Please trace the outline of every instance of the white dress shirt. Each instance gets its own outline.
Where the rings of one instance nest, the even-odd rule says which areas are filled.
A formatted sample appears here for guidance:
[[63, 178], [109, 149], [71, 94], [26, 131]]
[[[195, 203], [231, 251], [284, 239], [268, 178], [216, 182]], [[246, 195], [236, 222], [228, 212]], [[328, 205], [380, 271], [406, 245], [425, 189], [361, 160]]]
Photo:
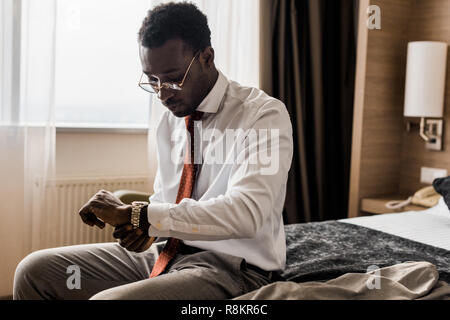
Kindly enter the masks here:
[[[284, 204], [288, 174], [291, 165], [293, 150], [291, 121], [285, 106], [282, 102], [255, 88], [245, 87], [227, 79], [219, 70], [219, 76], [213, 88], [196, 110], [205, 112], [201, 122], [196, 122], [198, 130], [202, 130], [201, 164], [194, 188], [192, 198], [182, 200], [179, 204], [175, 204], [182, 171], [187, 136], [184, 118], [177, 118], [168, 109], [162, 114], [157, 127], [157, 151], [158, 167], [154, 185], [154, 193], [150, 198], [150, 204], [148, 208], [149, 236], [160, 237], [174, 237], [182, 240], [185, 244], [207, 250], [213, 250], [236, 256], [245, 258], [247, 262], [268, 271], [284, 269], [286, 258], [286, 244], [282, 212]], [[256, 138], [248, 133], [267, 132]], [[267, 146], [270, 146], [270, 162], [267, 161]], [[272, 134], [278, 134], [278, 138], [266, 139]], [[232, 133], [236, 136], [226, 134], [227, 130]]]

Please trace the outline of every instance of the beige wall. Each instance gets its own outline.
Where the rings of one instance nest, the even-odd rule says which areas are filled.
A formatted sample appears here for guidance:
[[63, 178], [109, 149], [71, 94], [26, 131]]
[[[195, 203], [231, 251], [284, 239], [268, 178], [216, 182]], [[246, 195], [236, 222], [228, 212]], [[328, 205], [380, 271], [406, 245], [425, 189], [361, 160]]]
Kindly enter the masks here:
[[[100, 176], [122, 176], [149, 173], [149, 166], [147, 152], [147, 134], [93, 133], [82, 133], [78, 132], [66, 133], [58, 132], [56, 138], [56, 172], [59, 177]], [[18, 263], [22, 260], [27, 251], [25, 247], [26, 237], [23, 230], [25, 225], [24, 216], [23, 200], [21, 196], [23, 192], [23, 176], [17, 176], [16, 172], [22, 172], [23, 162], [23, 152], [17, 152], [16, 158], [9, 156], [2, 158], [2, 166], [0, 170], [0, 176], [5, 177], [10, 180], [7, 190], [0, 190], [0, 203], [12, 203], [8, 201], [2, 201], [2, 197], [7, 197], [10, 201], [11, 197], [16, 197], [15, 205], [4, 209], [11, 214], [4, 215], [0, 228], [0, 242], [2, 246], [0, 264], [0, 297], [12, 295], [14, 272]], [[17, 150], [23, 149], [23, 145], [17, 144]], [[17, 189], [17, 192], [10, 192]]]
[[[25, 227], [24, 212], [24, 201], [23, 197], [24, 191], [24, 183], [23, 166], [24, 168], [23, 138], [21, 134], [17, 134], [17, 140], [12, 143], [16, 149], [12, 152], [8, 154], [0, 153], [0, 178], [7, 181], [7, 185], [0, 183], [0, 209], [2, 216], [0, 227], [0, 241], [1, 245], [0, 252], [1, 256], [0, 263], [0, 297], [12, 294], [13, 277], [16, 265], [23, 258], [24, 246], [24, 231]], [[0, 136], [5, 133], [5, 127], [0, 128]]]
[[147, 173], [149, 171], [147, 151], [147, 134], [94, 133], [57, 133], [56, 140], [56, 170], [57, 176], [86, 176], [93, 175], [97, 176], [102, 175], [127, 175]]

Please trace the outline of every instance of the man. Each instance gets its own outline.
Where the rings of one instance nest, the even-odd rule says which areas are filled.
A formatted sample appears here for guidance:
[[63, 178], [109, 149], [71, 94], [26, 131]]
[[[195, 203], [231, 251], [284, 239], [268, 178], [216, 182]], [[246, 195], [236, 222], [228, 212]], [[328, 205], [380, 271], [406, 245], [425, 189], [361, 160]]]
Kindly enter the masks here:
[[[282, 215], [287, 177], [292, 157], [292, 130], [289, 116], [284, 105], [258, 89], [245, 87], [227, 79], [214, 65], [214, 51], [210, 43], [210, 32], [206, 18], [194, 5], [186, 3], [169, 3], [155, 8], [148, 13], [139, 32], [140, 57], [143, 70], [140, 87], [158, 96], [167, 109], [159, 121], [157, 132], [157, 156], [159, 163], [150, 204], [137, 203], [125, 205], [110, 192], [101, 190], [80, 211], [80, 216], [87, 225], [103, 228], [106, 223], [116, 227], [114, 235], [120, 243], [91, 244], [41, 250], [27, 256], [17, 267], [14, 285], [14, 299], [228, 299], [241, 295], [277, 280], [277, 271], [284, 269], [286, 248]], [[67, 285], [68, 269], [77, 267], [81, 278], [78, 289]], [[152, 242], [157, 237], [169, 237], [166, 241]]]

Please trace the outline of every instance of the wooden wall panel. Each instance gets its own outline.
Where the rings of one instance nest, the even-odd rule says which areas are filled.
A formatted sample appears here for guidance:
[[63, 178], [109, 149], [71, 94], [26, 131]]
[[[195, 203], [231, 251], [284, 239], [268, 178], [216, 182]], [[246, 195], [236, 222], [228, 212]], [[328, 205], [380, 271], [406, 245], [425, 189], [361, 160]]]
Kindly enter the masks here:
[[367, 18], [364, 8], [367, 8], [369, 4], [369, 0], [360, 0], [359, 4], [358, 29], [356, 63], [355, 82], [354, 105], [352, 135], [352, 144], [351, 161], [350, 176], [349, 195], [348, 216], [351, 217], [357, 216], [359, 211], [359, 201], [361, 158], [361, 153], [363, 126], [365, 91], [365, 85], [366, 65], [367, 51], [368, 29], [360, 26], [365, 25]]
[[[363, 30], [367, 41], [364, 76], [365, 85], [363, 90], [355, 90], [355, 95], [363, 95], [363, 97], [355, 97], [355, 114], [360, 116], [354, 119], [354, 126], [362, 128], [354, 132], [352, 153], [352, 165], [349, 210], [349, 217], [359, 215], [359, 209], [362, 198], [398, 193], [400, 174], [400, 161], [402, 137], [402, 112], [405, 72], [406, 50], [408, 21], [411, 4], [409, 0], [371, 0], [370, 4], [378, 5], [381, 9], [381, 30], [368, 30], [365, 23], [367, 5], [360, 7], [360, 13], [365, 19], [360, 19], [359, 31]], [[363, 104], [356, 104], [357, 99], [363, 100]], [[359, 64], [356, 68], [362, 68]], [[362, 71], [357, 69], [357, 73]]]
[[[450, 42], [450, 0], [370, 0], [370, 4], [378, 5], [381, 9], [381, 30], [367, 30], [364, 19], [360, 19], [359, 28], [364, 31], [358, 39], [357, 80], [355, 87], [354, 122], [349, 207], [349, 217], [360, 215], [360, 199], [391, 194], [408, 195], [424, 186], [420, 183], [420, 168], [424, 166], [450, 169], [450, 51], [448, 57], [445, 104], [445, 113], [444, 152], [427, 151], [417, 131], [408, 133], [405, 129], [405, 119], [403, 115], [404, 88], [406, 64], [407, 42], [425, 40]], [[366, 0], [360, 9], [360, 15], [367, 15], [366, 10], [368, 4]]]
[[[448, 169], [450, 174], [450, 50], [447, 57], [447, 67], [445, 105], [445, 115], [444, 150], [440, 152], [426, 150], [423, 140], [418, 136], [417, 132], [403, 132], [402, 143], [400, 185], [400, 191], [405, 194], [410, 194], [424, 186], [420, 182], [420, 169], [422, 166]], [[435, 41], [443, 41], [450, 44], [450, 1], [446, 0], [415, 0], [412, 5], [412, 14], [409, 25], [408, 41], [422, 41], [426, 40]]]

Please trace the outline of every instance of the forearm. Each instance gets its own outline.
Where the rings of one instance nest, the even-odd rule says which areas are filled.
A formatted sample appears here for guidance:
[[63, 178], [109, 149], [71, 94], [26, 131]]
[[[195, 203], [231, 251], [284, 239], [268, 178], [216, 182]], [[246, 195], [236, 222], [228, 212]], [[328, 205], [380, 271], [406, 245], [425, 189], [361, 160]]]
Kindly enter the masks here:
[[[262, 224], [265, 216], [270, 212], [271, 205], [255, 205], [253, 200], [248, 200], [247, 197], [239, 192], [233, 192], [230, 194], [200, 202], [192, 199], [184, 199], [179, 205], [167, 204], [158, 204], [150, 205], [148, 214], [151, 225], [149, 232], [149, 236], [168, 237], [174, 237], [186, 240], [220, 240], [236, 238], [252, 238]], [[267, 202], [261, 199], [258, 203], [263, 204]]]

